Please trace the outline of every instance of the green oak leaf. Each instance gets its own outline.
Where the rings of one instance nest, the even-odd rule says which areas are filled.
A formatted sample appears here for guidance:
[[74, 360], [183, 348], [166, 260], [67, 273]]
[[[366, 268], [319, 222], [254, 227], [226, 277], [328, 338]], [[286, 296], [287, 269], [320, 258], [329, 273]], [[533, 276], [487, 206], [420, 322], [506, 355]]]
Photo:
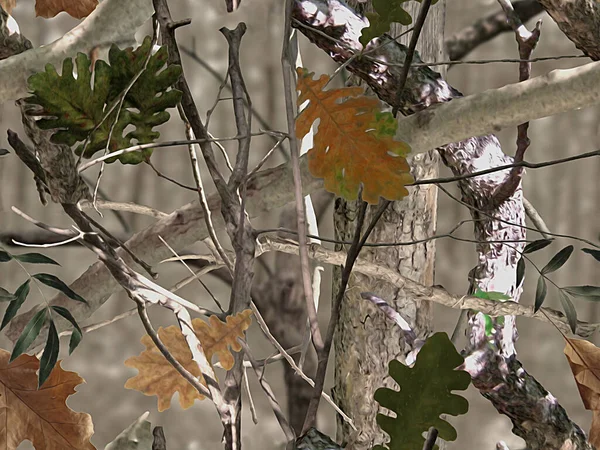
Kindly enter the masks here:
[[[32, 95], [26, 99], [27, 103], [41, 106], [41, 111], [34, 107], [30, 113], [43, 118], [36, 122], [41, 129], [54, 130], [51, 140], [56, 143], [76, 146], [75, 153], [90, 158], [97, 152], [106, 148], [111, 152], [138, 144], [153, 143], [161, 134], [152, 129], [168, 121], [170, 116], [166, 109], [175, 107], [181, 98], [181, 91], [170, 88], [181, 76], [181, 67], [174, 65], [165, 68], [167, 61], [167, 51], [164, 46], [148, 58], [152, 42], [147, 36], [143, 43], [136, 49], [129, 48], [122, 50], [113, 44], [109, 53], [109, 63], [97, 60], [92, 70], [91, 59], [81, 52], [75, 58], [76, 77], [73, 73], [73, 60], [69, 58], [63, 61], [61, 76], [51, 64], [45, 66], [45, 71], [34, 74], [27, 80]], [[145, 149], [141, 151], [127, 153], [106, 161], [113, 162], [118, 159], [125, 164], [137, 164], [149, 158], [153, 149]], [[137, 79], [128, 91], [120, 107], [121, 95], [138, 74]]]

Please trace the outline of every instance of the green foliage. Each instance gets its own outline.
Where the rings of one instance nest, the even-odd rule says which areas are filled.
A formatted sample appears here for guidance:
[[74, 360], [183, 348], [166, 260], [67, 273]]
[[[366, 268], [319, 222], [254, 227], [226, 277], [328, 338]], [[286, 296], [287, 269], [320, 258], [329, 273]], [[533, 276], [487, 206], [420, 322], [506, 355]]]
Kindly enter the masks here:
[[[70, 355], [82, 340], [83, 334], [81, 329], [69, 310], [61, 306], [54, 305], [45, 307], [36, 313], [24, 328], [15, 344], [10, 358], [11, 362], [27, 351], [38, 336], [46, 323], [48, 323], [48, 336], [40, 362], [38, 381], [38, 388], [42, 386], [56, 365], [60, 347], [60, 342], [52, 313], [56, 313], [70, 322], [73, 328], [69, 344], [69, 353]], [[12, 294], [0, 286], [0, 302], [9, 302], [0, 326], [1, 331], [14, 318], [27, 298], [30, 291], [31, 280], [44, 284], [61, 292], [71, 299], [81, 302], [86, 303], [84, 299], [59, 278], [55, 275], [43, 273], [38, 273], [31, 276]], [[36, 253], [29, 253], [18, 255], [13, 255], [0, 249], [0, 262], [18, 261], [19, 263], [60, 265], [59, 263], [44, 255]]]
[[[412, 18], [408, 12], [403, 8], [403, 4], [410, 0], [372, 0], [374, 12], [365, 14], [369, 21], [370, 25], [362, 30], [362, 34], [359, 40], [363, 46], [366, 46], [371, 40], [384, 34], [390, 31], [390, 27], [393, 22], [399, 23], [403, 25], [410, 25], [412, 22]], [[438, 1], [433, 0], [432, 5]], [[422, 0], [415, 0], [420, 2]]]
[[[147, 36], [142, 45], [135, 49], [129, 48], [122, 50], [113, 45], [109, 53], [109, 63], [99, 60], [92, 71], [89, 56], [79, 53], [76, 58], [77, 78], [73, 76], [73, 62], [70, 58], [63, 61], [62, 74], [58, 74], [51, 64], [46, 65], [45, 71], [32, 75], [28, 81], [32, 96], [27, 99], [28, 103], [40, 105], [44, 111], [34, 113], [46, 117], [36, 122], [43, 129], [58, 129], [52, 136], [53, 142], [72, 146], [79, 142], [85, 142], [75, 147], [75, 152], [89, 158], [100, 150], [116, 151], [137, 144], [151, 143], [159, 137], [160, 133], [152, 129], [168, 121], [170, 116], [166, 109], [176, 106], [181, 97], [181, 92], [170, 88], [181, 76], [181, 66], [165, 67], [167, 60], [167, 50], [163, 46], [153, 55], [148, 58], [151, 48], [151, 39]], [[107, 160], [112, 162], [118, 159], [125, 164], [137, 164], [148, 158], [152, 152], [152, 148], [129, 153]], [[138, 78], [128, 91], [120, 108], [121, 95], [139, 73]], [[133, 130], [124, 135], [127, 126], [133, 126]]]
[[80, 295], [76, 293], [65, 283], [57, 277], [53, 275], [44, 273], [39, 273], [31, 276], [46, 285], [60, 291], [68, 297], [72, 299], [84, 303], [88, 303]]
[[446, 421], [440, 418], [441, 414], [457, 415], [466, 413], [468, 409], [468, 401], [462, 397], [451, 392], [455, 390], [466, 390], [472, 379], [467, 372], [455, 369], [464, 361], [445, 333], [437, 333], [429, 338], [418, 354], [414, 366], [410, 368], [395, 360], [389, 362], [389, 375], [400, 385], [400, 392], [387, 388], [379, 388], [375, 393], [374, 399], [382, 406], [394, 412], [397, 417], [392, 417], [381, 414], [377, 414], [377, 423], [390, 437], [390, 442], [384, 446], [375, 446], [373, 450], [413, 450], [422, 448], [425, 440], [422, 434], [433, 426], [439, 431], [440, 438], [450, 441], [455, 440], [457, 436], [456, 430]]
[[[495, 291], [485, 292], [478, 289], [474, 294], [474, 296], [479, 298], [496, 301], [503, 301], [510, 300], [510, 297], [508, 295]], [[492, 317], [487, 314], [483, 314], [485, 322], [485, 332], [488, 337], [492, 335], [494, 323]], [[502, 324], [504, 323], [504, 317], [499, 317], [495, 319], [497, 323]]]

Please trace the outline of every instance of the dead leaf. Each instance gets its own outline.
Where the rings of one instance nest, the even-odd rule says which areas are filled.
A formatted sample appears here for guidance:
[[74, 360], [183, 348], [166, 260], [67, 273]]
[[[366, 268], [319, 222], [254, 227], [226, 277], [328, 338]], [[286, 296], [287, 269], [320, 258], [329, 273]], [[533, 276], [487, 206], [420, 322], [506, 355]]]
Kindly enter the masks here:
[[405, 186], [413, 181], [407, 161], [404, 157], [410, 149], [405, 143], [393, 140], [397, 124], [391, 113], [381, 113], [377, 98], [365, 96], [363, 87], [348, 87], [339, 89], [323, 90], [330, 79], [326, 74], [316, 80], [312, 79], [314, 74], [299, 67], [297, 88], [299, 92], [298, 105], [309, 102], [296, 119], [296, 135], [302, 139], [310, 130], [314, 122], [319, 119], [318, 130], [314, 137], [314, 145], [307, 153], [309, 171], [313, 176], [324, 179], [325, 189], [349, 200], [356, 200], [360, 185], [363, 185], [362, 199], [371, 204], [378, 203], [380, 197], [390, 200], [399, 200], [409, 194]]
[[75, 392], [75, 387], [85, 381], [77, 373], [63, 370], [59, 361], [42, 387], [37, 389], [38, 378], [36, 372], [39, 368], [39, 361], [36, 357], [24, 354], [8, 364], [10, 353], [0, 348], [0, 423], [7, 426], [0, 426], [0, 450], [16, 450], [25, 439], [31, 441], [35, 448], [47, 450], [95, 450], [89, 439], [94, 432], [91, 416], [85, 413], [77, 413], [66, 406], [66, 399]]
[[592, 423], [589, 434], [589, 442], [597, 448], [600, 448], [600, 349], [588, 341], [568, 338], [564, 351], [572, 371], [581, 397], [585, 408], [592, 411], [593, 415]]
[[64, 11], [73, 17], [79, 19], [81, 19], [87, 16], [95, 9], [98, 4], [98, 0], [36, 0], [35, 10], [37, 16], [45, 18], [51, 18]]
[[[202, 400], [203, 398], [193, 386], [189, 384], [163, 356], [148, 335], [144, 335], [140, 341], [147, 347], [140, 355], [128, 358], [125, 362], [126, 366], [138, 369], [139, 373], [134, 377], [127, 380], [125, 388], [138, 390], [148, 396], [156, 395], [158, 399], [158, 411], [161, 412], [170, 408], [171, 399], [175, 392], [179, 392], [179, 401], [182, 408], [187, 409], [192, 406], [196, 398]], [[175, 326], [170, 326], [166, 328], [159, 327], [158, 335], [163, 344], [167, 347], [175, 359], [181, 363], [183, 367], [199, 379], [204, 385], [205, 382], [196, 363], [192, 359], [192, 355], [180, 330]]]
[[[149, 336], [145, 334], [140, 341], [147, 347], [140, 355], [128, 358], [125, 362], [126, 366], [138, 369], [139, 374], [127, 381], [124, 387], [137, 390], [147, 395], [156, 395], [158, 399], [158, 411], [162, 412], [170, 407], [172, 396], [178, 391], [180, 404], [183, 409], [191, 407], [196, 399], [202, 400], [204, 397], [186, 380], [179, 373], [162, 355]], [[235, 316], [228, 316], [225, 323], [214, 316], [209, 317], [209, 324], [199, 319], [194, 319], [192, 323], [195, 331], [202, 344], [206, 356], [209, 362], [215, 354], [225, 369], [230, 369], [233, 365], [233, 359], [229, 347], [234, 351], [241, 351], [241, 346], [237, 340], [238, 336], [244, 338], [244, 332], [250, 325], [251, 310], [245, 310]], [[199, 378], [202, 384], [206, 385], [197, 364], [192, 360], [192, 355], [180, 330], [176, 325], [165, 328], [160, 327], [158, 331], [159, 338], [171, 353], [190, 373]]]
[[252, 310], [245, 310], [234, 316], [226, 316], [226, 324], [220, 320], [215, 316], [209, 316], [209, 324], [199, 319], [194, 319], [192, 323], [195, 331], [202, 344], [204, 350], [208, 361], [212, 363], [212, 357], [217, 354], [219, 361], [225, 370], [229, 370], [233, 367], [234, 359], [228, 348], [229, 345], [233, 351], [239, 352], [242, 348], [236, 338], [244, 338], [244, 331], [250, 327]]
[[6, 13], [11, 14], [12, 10], [16, 5], [16, 0], [0, 0], [0, 5], [4, 10]]

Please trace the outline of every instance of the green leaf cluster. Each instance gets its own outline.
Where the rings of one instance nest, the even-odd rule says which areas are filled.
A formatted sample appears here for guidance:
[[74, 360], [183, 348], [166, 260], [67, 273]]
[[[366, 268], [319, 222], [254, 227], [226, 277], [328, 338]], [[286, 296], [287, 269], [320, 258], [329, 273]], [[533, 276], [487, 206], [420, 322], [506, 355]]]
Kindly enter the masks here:
[[[60, 348], [60, 343], [58, 333], [52, 317], [54, 312], [70, 322], [73, 328], [69, 344], [69, 354], [71, 354], [79, 344], [83, 336], [82, 330], [68, 309], [60, 306], [52, 305], [39, 310], [26, 325], [16, 342], [10, 357], [11, 362], [26, 351], [36, 339], [46, 323], [49, 327], [47, 341], [40, 362], [40, 368], [38, 378], [38, 386], [41, 387], [48, 377], [56, 364]], [[32, 274], [13, 294], [0, 287], [0, 302], [9, 302], [0, 326], [0, 330], [4, 329], [16, 315], [29, 294], [31, 280], [34, 280], [59, 291], [75, 301], [86, 303], [85, 299], [75, 292], [65, 283], [54, 275], [45, 273]], [[37, 253], [29, 253], [18, 255], [14, 255], [0, 248], [0, 262], [17, 261], [21, 263], [59, 265], [56, 261], [44, 255]]]
[[400, 392], [387, 388], [379, 388], [375, 393], [374, 398], [383, 407], [395, 413], [396, 417], [378, 414], [376, 420], [379, 425], [390, 437], [390, 442], [386, 446], [378, 445], [372, 450], [413, 450], [422, 448], [425, 440], [422, 434], [434, 426], [439, 432], [440, 438], [450, 441], [456, 439], [457, 433], [452, 425], [440, 418], [441, 414], [457, 415], [466, 413], [468, 409], [468, 401], [460, 395], [452, 394], [453, 390], [466, 390], [472, 379], [467, 372], [455, 369], [464, 361], [445, 333], [436, 333], [428, 339], [418, 354], [414, 366], [410, 368], [395, 360], [389, 362], [389, 375], [399, 384]]
[[[51, 138], [52, 142], [73, 146], [80, 141], [74, 151], [88, 158], [104, 148], [111, 152], [138, 144], [153, 143], [161, 134], [152, 128], [168, 122], [170, 116], [166, 109], [175, 107], [181, 98], [181, 91], [170, 88], [181, 76], [181, 67], [176, 65], [165, 67], [167, 60], [167, 50], [164, 46], [151, 56], [152, 46], [151, 37], [147, 37], [138, 49], [129, 48], [122, 50], [115, 45], [110, 48], [107, 62], [98, 60], [92, 69], [91, 59], [81, 52], [75, 58], [77, 77], [73, 73], [73, 60], [69, 58], [63, 61], [61, 76], [51, 64], [45, 66], [45, 71], [32, 75], [27, 82], [33, 95], [25, 100], [29, 103], [41, 106], [43, 111], [32, 112], [45, 117], [37, 121], [39, 128], [55, 131]], [[128, 153], [106, 161], [112, 162], [118, 159], [125, 164], [136, 164], [148, 159], [153, 149], [145, 149], [141, 151]], [[136, 76], [137, 79], [122, 98], [123, 94]], [[134, 128], [125, 134], [126, 129]]]
[[[571, 330], [575, 333], [577, 325], [577, 312], [571, 298], [576, 297], [582, 298], [589, 301], [600, 301], [600, 287], [590, 285], [559, 287], [555, 283], [551, 282], [557, 287], [559, 298]], [[534, 311], [538, 311], [542, 306], [546, 299], [548, 291], [547, 281], [549, 280], [547, 275], [563, 267], [570, 258], [573, 253], [574, 249], [573, 245], [568, 245], [555, 254], [545, 266], [540, 270], [535, 293]], [[530, 243], [523, 249], [523, 254], [533, 253], [547, 247], [552, 243], [552, 239], [540, 239]], [[517, 265], [517, 286], [521, 284], [525, 273], [525, 258], [521, 257]], [[600, 250], [588, 248], [581, 248], [583, 252], [590, 255], [599, 262], [600, 260]]]
[[[366, 13], [366, 16], [369, 20], [370, 25], [362, 29], [362, 33], [359, 39], [360, 43], [365, 46], [373, 39], [382, 35], [390, 31], [390, 27], [393, 22], [399, 23], [403, 25], [410, 25], [412, 22], [412, 16], [403, 8], [403, 4], [410, 0], [372, 0], [374, 12]], [[433, 0], [432, 5], [438, 1]], [[420, 2], [423, 0], [415, 0]]]

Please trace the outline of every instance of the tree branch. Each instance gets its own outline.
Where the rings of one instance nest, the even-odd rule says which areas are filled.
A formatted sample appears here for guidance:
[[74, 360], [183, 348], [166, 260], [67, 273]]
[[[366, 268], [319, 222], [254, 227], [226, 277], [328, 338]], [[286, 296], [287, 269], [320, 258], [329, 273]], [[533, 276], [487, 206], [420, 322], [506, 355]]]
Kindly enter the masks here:
[[135, 43], [135, 31], [149, 19], [153, 12], [151, 0], [105, 0], [82, 22], [62, 37], [51, 44], [29, 50], [0, 61], [0, 104], [9, 101], [28, 96], [27, 81], [28, 77], [36, 72], [43, 71], [46, 64], [50, 63], [59, 68], [66, 57], [75, 57], [78, 52], [88, 53], [93, 49], [98, 48], [102, 49], [110, 47], [114, 43], [119, 45]]
[[[446, 40], [445, 45], [447, 54], [450, 60], [455, 61], [463, 58], [478, 46], [494, 38], [500, 34], [505, 32], [512, 31], [512, 27], [507, 22], [506, 15], [502, 9], [496, 12], [478, 20], [473, 24], [461, 30]], [[522, 22], [525, 22], [544, 11], [538, 0], [521, 0], [513, 3], [514, 10]]]

